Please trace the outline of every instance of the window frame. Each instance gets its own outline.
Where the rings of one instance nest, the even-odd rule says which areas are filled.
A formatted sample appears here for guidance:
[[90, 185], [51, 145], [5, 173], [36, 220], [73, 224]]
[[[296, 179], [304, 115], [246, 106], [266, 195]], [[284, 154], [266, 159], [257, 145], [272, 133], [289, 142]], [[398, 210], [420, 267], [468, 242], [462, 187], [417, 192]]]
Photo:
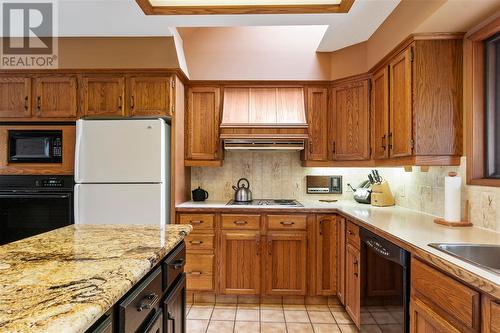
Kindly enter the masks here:
[[466, 151], [467, 163], [467, 184], [485, 186], [500, 187], [500, 179], [487, 178], [486, 171], [486, 126], [485, 121], [487, 113], [485, 98], [485, 41], [500, 32], [500, 16], [497, 16], [488, 23], [466, 36], [464, 46], [465, 60], [464, 67], [464, 93], [465, 99], [464, 104], [467, 115]]

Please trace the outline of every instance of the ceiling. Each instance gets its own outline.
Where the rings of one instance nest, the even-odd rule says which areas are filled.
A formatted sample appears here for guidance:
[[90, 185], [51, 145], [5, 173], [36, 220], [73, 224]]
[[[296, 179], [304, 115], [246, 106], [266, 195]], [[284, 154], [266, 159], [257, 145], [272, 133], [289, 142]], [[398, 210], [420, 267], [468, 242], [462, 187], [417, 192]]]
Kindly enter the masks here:
[[332, 51], [367, 40], [380, 25], [402, 0], [356, 0], [348, 14], [286, 14], [276, 15], [272, 14], [262, 15], [214, 15], [172, 16], [145, 15], [135, 0], [58, 0], [59, 20], [59, 36], [67, 37], [84, 36], [169, 36], [173, 35], [172, 28], [183, 27], [218, 27], [241, 26], [279, 26], [326, 25], [328, 28], [318, 50], [323, 51]]

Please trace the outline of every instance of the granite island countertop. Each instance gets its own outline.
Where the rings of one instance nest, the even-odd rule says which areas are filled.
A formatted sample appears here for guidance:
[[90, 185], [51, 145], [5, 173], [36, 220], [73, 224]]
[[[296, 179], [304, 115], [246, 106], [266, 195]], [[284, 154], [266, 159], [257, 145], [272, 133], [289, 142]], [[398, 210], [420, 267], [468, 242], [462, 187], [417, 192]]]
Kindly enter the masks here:
[[163, 228], [149, 225], [73, 225], [36, 236], [0, 246], [0, 332], [84, 332], [122, 297], [142, 278], [152, 269], [191, 232], [191, 226], [175, 225], [167, 225]]
[[376, 207], [347, 200], [329, 203], [310, 200], [299, 200], [303, 207], [245, 205], [228, 206], [227, 202], [219, 201], [194, 202], [190, 201], [177, 205], [176, 211], [192, 213], [208, 211], [233, 213], [231, 212], [250, 212], [260, 210], [266, 213], [317, 213], [322, 214], [339, 213], [356, 221], [361, 226], [384, 237], [416, 255], [430, 262], [467, 283], [488, 294], [500, 299], [500, 276], [490, 271], [440, 251], [427, 245], [431, 243], [453, 243], [486, 244], [500, 245], [500, 232], [485, 229], [476, 227], [452, 228], [433, 223], [436, 216], [396, 206], [390, 207]]

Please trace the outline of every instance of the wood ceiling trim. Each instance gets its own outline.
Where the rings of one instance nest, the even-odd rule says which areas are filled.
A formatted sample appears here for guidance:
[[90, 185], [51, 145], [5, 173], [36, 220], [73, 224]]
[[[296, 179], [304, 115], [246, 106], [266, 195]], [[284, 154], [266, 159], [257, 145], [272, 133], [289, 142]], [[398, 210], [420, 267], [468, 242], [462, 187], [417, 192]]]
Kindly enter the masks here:
[[340, 4], [336, 5], [264, 5], [266, 6], [258, 5], [218, 6], [153, 6], [149, 0], [135, 0], [146, 15], [227, 15], [256, 14], [307, 14], [330, 13], [348, 13], [355, 0], [342, 0]]

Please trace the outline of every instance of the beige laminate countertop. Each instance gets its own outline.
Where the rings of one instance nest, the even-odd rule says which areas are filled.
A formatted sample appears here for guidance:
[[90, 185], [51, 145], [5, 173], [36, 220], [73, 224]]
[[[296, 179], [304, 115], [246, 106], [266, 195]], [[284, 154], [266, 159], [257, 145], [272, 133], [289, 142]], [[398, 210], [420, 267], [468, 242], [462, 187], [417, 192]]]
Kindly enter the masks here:
[[500, 233], [476, 227], [452, 228], [439, 225], [434, 223], [435, 216], [396, 206], [392, 207], [376, 207], [361, 204], [351, 201], [341, 201], [334, 203], [325, 203], [317, 201], [299, 201], [304, 207], [268, 206], [227, 206], [226, 202], [212, 201], [205, 202], [186, 202], [177, 206], [178, 211], [192, 212], [200, 210], [231, 211], [253, 210], [257, 209], [270, 212], [284, 210], [294, 212], [340, 213], [356, 220], [358, 224], [394, 242], [418, 256], [429, 261], [482, 291], [500, 299], [500, 276], [481, 268], [442, 252], [429, 246], [430, 243], [450, 243], [491, 244], [500, 245]]
[[33, 237], [0, 246], [0, 332], [83, 332], [87, 329], [108, 310], [190, 233], [192, 226], [180, 225], [168, 225], [164, 228], [142, 225], [129, 226], [121, 225], [72, 225]]

